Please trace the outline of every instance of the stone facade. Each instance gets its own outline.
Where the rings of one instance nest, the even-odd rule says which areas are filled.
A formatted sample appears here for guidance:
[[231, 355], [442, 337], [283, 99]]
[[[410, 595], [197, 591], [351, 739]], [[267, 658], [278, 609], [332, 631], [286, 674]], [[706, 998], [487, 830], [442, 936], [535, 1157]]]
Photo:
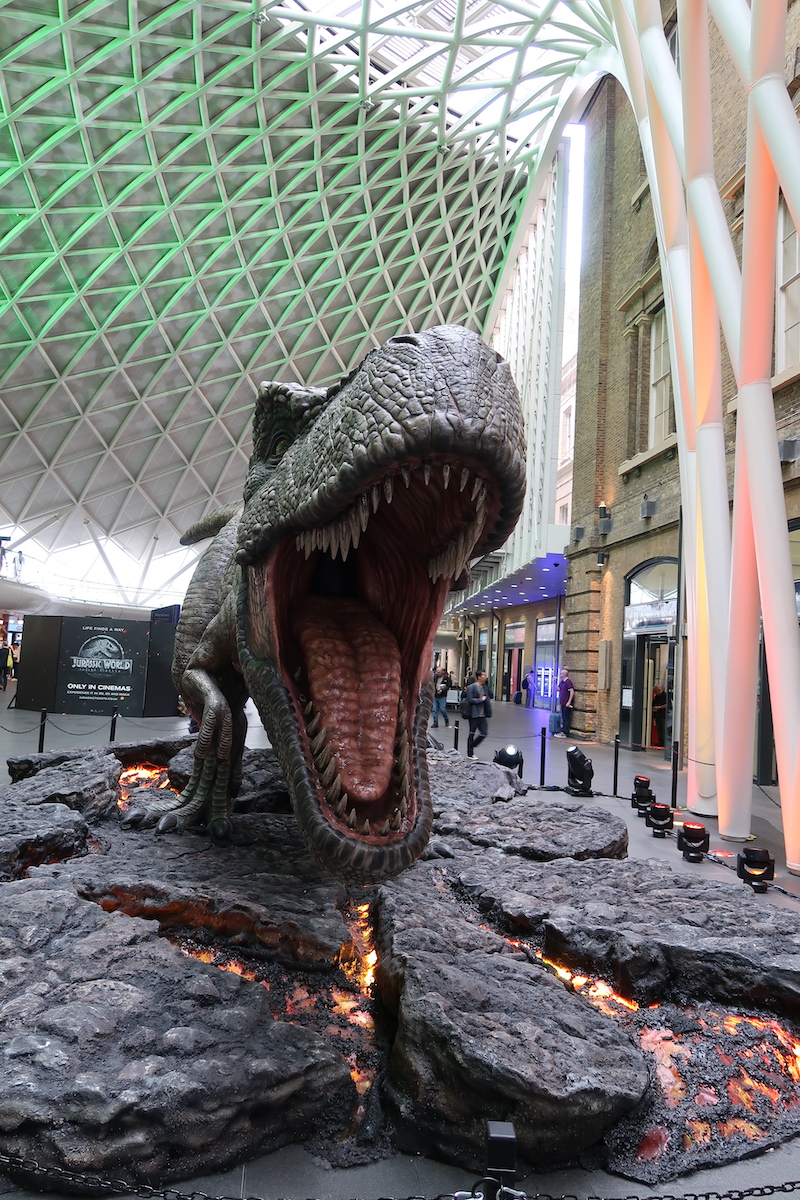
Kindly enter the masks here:
[[[574, 476], [564, 636], [564, 661], [569, 663], [578, 694], [575, 728], [608, 743], [620, 729], [623, 612], [628, 578], [641, 566], [654, 560], [679, 558], [681, 498], [675, 427], [671, 402], [661, 425], [654, 419], [651, 368], [663, 302], [653, 212], [635, 120], [625, 92], [615, 79], [605, 76], [590, 97], [582, 118], [586, 129], [585, 193], [577, 381]], [[716, 177], [737, 252], [741, 251], [747, 102], [739, 78], [712, 22], [710, 36]], [[800, 361], [773, 379], [779, 439], [800, 437]], [[736, 384], [723, 343], [722, 358], [723, 401], [731, 494], [736, 423]], [[789, 5], [785, 77], [791, 93], [798, 89], [800, 72], [800, 4]], [[783, 465], [788, 520], [800, 518], [800, 460]], [[674, 23], [675, 4], [661, 4], [667, 32]], [[674, 626], [667, 631], [673, 637], [681, 632]]]

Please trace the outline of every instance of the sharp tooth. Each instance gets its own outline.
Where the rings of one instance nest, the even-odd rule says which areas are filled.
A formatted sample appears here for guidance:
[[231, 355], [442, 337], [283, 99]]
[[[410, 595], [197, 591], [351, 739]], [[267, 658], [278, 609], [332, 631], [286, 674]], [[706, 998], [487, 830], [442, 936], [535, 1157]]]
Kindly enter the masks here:
[[398, 809], [393, 816], [390, 822], [390, 826], [391, 830], [395, 831], [399, 830], [401, 822], [401, 815]]
[[321, 548], [324, 552], [328, 550], [330, 546], [330, 528], [326, 526], [320, 530], [320, 538]]
[[369, 835], [371, 831], [370, 823], [368, 819], [366, 819], [362, 827], [361, 831], [362, 835]]
[[298, 667], [294, 674], [293, 678], [294, 678], [295, 682], [299, 682], [301, 678], [302, 674], [302, 667]]
[[351, 829], [355, 828], [357, 817], [355, 808], [352, 808], [348, 816], [347, 824]]
[[480, 476], [476, 475], [471, 494], [471, 499], [474, 501], [479, 493], [483, 485], [483, 483]]
[[[307, 732], [311, 738], [317, 733], [321, 723], [321, 714], [317, 713], [307, 725]], [[314, 708], [310, 704], [306, 709], [308, 712], [309, 707]]]
[[[330, 743], [327, 743], [319, 753], [317, 756], [317, 762], [319, 769], [325, 769], [329, 767], [333, 756], [333, 751]], [[327, 783], [331, 783], [330, 779]]]
[[372, 504], [373, 512], [376, 512], [380, 501], [380, 486], [376, 483], [372, 488], [371, 494], [372, 498]]
[[340, 545], [340, 550], [343, 562], [346, 561], [351, 545], [351, 540], [349, 524], [346, 518], [341, 518], [339, 523], [340, 527], [339, 531]]
[[344, 793], [336, 806], [335, 811], [337, 816], [342, 817], [345, 813], [349, 799], [348, 795]]
[[362, 532], [366, 530], [369, 518], [369, 499], [365, 492], [359, 496], [359, 512], [360, 524]]
[[304, 712], [306, 716], [310, 715], [314, 710], [314, 706], [312, 701], [308, 701], [304, 708]]
[[406, 815], [408, 811], [408, 801], [406, 797], [402, 797], [399, 808], [399, 812], [401, 817]]
[[463, 492], [469, 479], [470, 474], [469, 469], [463, 468], [461, 472], [459, 487], [459, 490]]
[[304, 538], [302, 534], [298, 534], [296, 537], [296, 549], [299, 551], [303, 549], [304, 542]]
[[389, 834], [390, 828], [390, 823], [388, 819], [387, 819], [384, 824], [379, 831], [380, 836], [385, 836]]
[[404, 484], [406, 488], [409, 488], [411, 479], [411, 469], [406, 465], [401, 466], [401, 472]]
[[484, 481], [481, 486], [479, 503], [485, 504], [487, 499], [488, 493], [488, 486]]
[[426, 461], [423, 464], [423, 470], [424, 482], [426, 486], [430, 483], [431, 473], [431, 466], [430, 462]]
[[405, 715], [405, 709], [403, 701], [401, 697], [398, 702], [398, 730], [401, 734], [401, 735], [405, 733], [406, 726]]
[[336, 804], [339, 799], [342, 790], [341, 783], [341, 777], [337, 775], [333, 783], [328, 790], [328, 800], [331, 805]]
[[320, 777], [321, 781], [326, 789], [331, 785], [336, 775], [336, 762], [331, 754], [331, 758]]
[[312, 750], [316, 756], [320, 752], [327, 741], [327, 730], [322, 728], [313, 738], [311, 745]]
[[442, 469], [443, 487], [445, 490], [448, 488], [450, 479], [451, 469], [450, 465], [448, 463], [444, 463]]
[[393, 493], [393, 478], [389, 475], [385, 475], [383, 481], [383, 487], [387, 502], [388, 503], [392, 503]]
[[328, 531], [330, 540], [330, 550], [331, 558], [335, 558], [337, 556], [339, 549], [339, 541], [338, 530], [335, 524], [333, 524], [328, 527]]
[[354, 549], [357, 548], [360, 540], [361, 532], [360, 516], [358, 509], [354, 506], [349, 511], [348, 518], [350, 535]]

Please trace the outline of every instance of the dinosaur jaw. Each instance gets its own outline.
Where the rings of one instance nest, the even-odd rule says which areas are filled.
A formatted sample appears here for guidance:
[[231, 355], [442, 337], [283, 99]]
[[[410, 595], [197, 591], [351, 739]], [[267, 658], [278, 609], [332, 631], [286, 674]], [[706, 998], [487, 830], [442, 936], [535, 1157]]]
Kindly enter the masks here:
[[[276, 665], [292, 706], [304, 784], [293, 789], [296, 815], [307, 842], [331, 873], [358, 883], [373, 883], [405, 869], [426, 846], [432, 818], [424, 751], [430, 690], [422, 687], [430, 671], [432, 645], [447, 593], [472, 555], [488, 516], [500, 503], [496, 487], [480, 468], [449, 456], [445, 459], [408, 460], [371, 479], [346, 507], [317, 529], [293, 530], [248, 571], [247, 646], [256, 659]], [[282, 762], [288, 778], [298, 778], [297, 761]]]

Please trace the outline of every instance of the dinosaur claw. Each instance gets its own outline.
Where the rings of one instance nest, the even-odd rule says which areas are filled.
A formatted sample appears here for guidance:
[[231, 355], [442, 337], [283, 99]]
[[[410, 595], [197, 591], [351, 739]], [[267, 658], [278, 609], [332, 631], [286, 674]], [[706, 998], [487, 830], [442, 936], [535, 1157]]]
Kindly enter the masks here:
[[220, 817], [211, 821], [208, 826], [208, 832], [212, 840], [216, 843], [225, 842], [229, 841], [233, 833], [233, 824], [228, 818]]
[[178, 815], [174, 812], [170, 812], [162, 816], [156, 827], [156, 832], [161, 834], [173, 831], [178, 828]]
[[124, 828], [136, 828], [143, 824], [147, 815], [145, 809], [135, 808], [124, 812], [120, 817], [120, 825]]

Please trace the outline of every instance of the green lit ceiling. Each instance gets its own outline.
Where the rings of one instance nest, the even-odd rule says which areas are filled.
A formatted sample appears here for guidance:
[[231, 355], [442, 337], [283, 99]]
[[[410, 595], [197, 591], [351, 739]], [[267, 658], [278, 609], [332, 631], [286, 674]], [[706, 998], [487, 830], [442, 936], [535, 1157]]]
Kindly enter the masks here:
[[143, 0], [0, 0], [0, 524], [48, 554], [84, 545], [115, 546], [145, 565], [175, 554], [181, 532], [205, 512], [239, 497], [248, 454], [250, 409], [259, 380], [272, 377], [326, 384], [348, 371], [374, 344], [405, 329], [454, 320], [484, 331], [542, 152], [576, 83], [608, 38], [599, 0], [498, 5], [462, 0], [417, 4], [268, 5], [255, 10], [248, 0], [195, 3]]

